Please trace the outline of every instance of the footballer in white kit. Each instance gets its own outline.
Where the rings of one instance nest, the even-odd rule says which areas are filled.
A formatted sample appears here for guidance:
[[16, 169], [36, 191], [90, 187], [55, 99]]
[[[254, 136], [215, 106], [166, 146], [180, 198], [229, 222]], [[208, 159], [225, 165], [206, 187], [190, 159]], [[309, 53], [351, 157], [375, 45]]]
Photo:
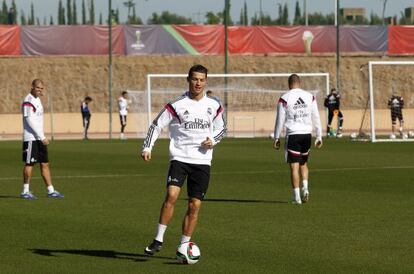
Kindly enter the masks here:
[[128, 92], [127, 91], [123, 91], [121, 95], [118, 99], [118, 105], [119, 113], [121, 128], [120, 139], [125, 139], [124, 131], [127, 124], [127, 119], [129, 104], [128, 96]]
[[[286, 162], [290, 165], [291, 175], [291, 181], [293, 189], [293, 203], [300, 204], [309, 200], [308, 178], [309, 172], [307, 164], [311, 145], [312, 131], [315, 127], [316, 136], [316, 140], [315, 144], [318, 148], [322, 146], [322, 132], [320, 118], [318, 109], [316, 99], [312, 94], [300, 88], [300, 79], [298, 75], [293, 74], [288, 78], [289, 91], [281, 96], [277, 105], [277, 116], [275, 124], [274, 137], [274, 148], [279, 150], [280, 144], [280, 135], [284, 126], [286, 131], [285, 154]], [[300, 179], [302, 179], [302, 198], [299, 189], [300, 183]]]
[[55, 190], [52, 184], [50, 172], [47, 146], [49, 142], [44, 133], [44, 113], [43, 106], [39, 97], [42, 93], [44, 89], [44, 85], [42, 79], [35, 79], [32, 83], [32, 87], [30, 92], [24, 99], [22, 103], [23, 125], [23, 160], [25, 164], [23, 171], [23, 190], [20, 196], [21, 198], [33, 200], [38, 198], [31, 193], [29, 188], [32, 175], [32, 170], [35, 163], [39, 163], [42, 177], [48, 190], [48, 197], [53, 198], [63, 198], [64, 196]]
[[210, 169], [214, 146], [221, 141], [226, 132], [226, 126], [223, 115], [223, 108], [218, 100], [204, 94], [204, 89], [207, 83], [207, 69], [201, 65], [195, 65], [190, 68], [187, 79], [189, 86], [189, 90], [175, 100], [168, 103], [154, 120], [148, 131], [142, 150], [142, 158], [147, 161], [151, 160], [151, 151], [164, 126], [169, 127], [170, 141], [169, 149], [170, 165], [167, 177], [167, 194], [162, 206], [155, 238], [145, 249], [145, 253], [152, 255], [161, 249], [166, 228], [172, 217], [172, 214], [182, 186], [187, 178], [188, 208], [183, 222], [181, 243], [189, 242], [197, 224], [198, 214], [202, 201], [207, 191], [210, 177]]

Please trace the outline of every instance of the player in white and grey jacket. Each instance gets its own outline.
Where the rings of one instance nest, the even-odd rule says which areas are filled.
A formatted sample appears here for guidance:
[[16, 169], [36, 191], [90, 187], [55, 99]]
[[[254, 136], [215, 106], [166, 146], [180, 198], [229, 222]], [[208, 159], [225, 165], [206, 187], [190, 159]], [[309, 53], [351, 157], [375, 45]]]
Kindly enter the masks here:
[[21, 198], [33, 200], [38, 198], [29, 191], [29, 188], [34, 164], [39, 162], [40, 166], [41, 174], [48, 191], [48, 197], [53, 198], [63, 198], [64, 196], [55, 190], [52, 181], [50, 172], [47, 147], [49, 142], [44, 133], [44, 110], [39, 96], [41, 96], [44, 89], [44, 82], [40, 79], [36, 79], [32, 81], [32, 86], [29, 94], [24, 99], [22, 103], [23, 125], [23, 160], [25, 164], [23, 171], [23, 190], [20, 196]]
[[[311, 136], [313, 128], [315, 128], [316, 136], [315, 146], [319, 149], [322, 145], [322, 132], [320, 118], [316, 100], [312, 94], [300, 88], [300, 77], [293, 73], [288, 80], [290, 90], [281, 96], [277, 105], [277, 116], [275, 124], [274, 137], [274, 149], [280, 149], [280, 135], [284, 126], [286, 130], [285, 157], [290, 166], [291, 174], [291, 181], [293, 189], [294, 203], [299, 204], [309, 201], [308, 176], [309, 172], [307, 164], [311, 143]], [[302, 198], [300, 194], [300, 179], [302, 179]]]
[[210, 169], [214, 146], [221, 141], [226, 132], [226, 126], [223, 115], [223, 108], [218, 100], [204, 95], [204, 89], [207, 83], [207, 69], [200, 65], [194, 65], [189, 71], [187, 79], [189, 86], [189, 90], [175, 100], [166, 105], [155, 119], [149, 129], [143, 145], [141, 157], [146, 161], [151, 160], [151, 151], [164, 126], [169, 127], [170, 141], [169, 151], [170, 157], [170, 165], [167, 178], [167, 194], [161, 209], [156, 237], [145, 249], [145, 253], [152, 255], [161, 249], [166, 228], [172, 217], [175, 204], [185, 180], [187, 179], [187, 190], [189, 199], [187, 212], [183, 221], [181, 243], [189, 242], [197, 224], [198, 214], [203, 198], [207, 191], [210, 177]]

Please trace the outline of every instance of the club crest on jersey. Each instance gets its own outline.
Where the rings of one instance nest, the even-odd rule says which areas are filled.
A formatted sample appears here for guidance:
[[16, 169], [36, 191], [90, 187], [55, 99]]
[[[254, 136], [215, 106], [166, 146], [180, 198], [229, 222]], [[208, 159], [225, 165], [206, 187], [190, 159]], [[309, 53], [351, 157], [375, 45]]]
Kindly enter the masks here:
[[207, 112], [210, 116], [212, 113], [212, 109], [210, 107], [207, 109]]

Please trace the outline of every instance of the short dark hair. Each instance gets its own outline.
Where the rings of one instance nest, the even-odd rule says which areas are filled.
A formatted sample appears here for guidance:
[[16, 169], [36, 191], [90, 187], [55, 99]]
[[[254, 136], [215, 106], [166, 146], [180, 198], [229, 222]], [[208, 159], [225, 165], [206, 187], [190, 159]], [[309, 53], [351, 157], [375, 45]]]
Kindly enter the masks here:
[[121, 95], [125, 95], [129, 93], [127, 91], [123, 91]]
[[205, 67], [199, 64], [195, 64], [197, 65], [193, 65], [190, 69], [188, 73], [187, 80], [189, 81], [191, 79], [193, 72], [197, 72], [205, 74], [207, 78], [208, 71], [209, 70]]
[[294, 84], [300, 84], [300, 77], [296, 74], [291, 74], [288, 79], [288, 82], [289, 86], [293, 85]]
[[35, 87], [38, 83], [42, 83], [43, 85], [43, 80], [38, 78], [37, 78], [33, 80], [32, 83], [32, 87]]
[[332, 92], [336, 91], [336, 88], [332, 88], [331, 91]]
[[90, 96], [86, 96], [84, 100], [85, 101], [92, 101], [92, 98]]

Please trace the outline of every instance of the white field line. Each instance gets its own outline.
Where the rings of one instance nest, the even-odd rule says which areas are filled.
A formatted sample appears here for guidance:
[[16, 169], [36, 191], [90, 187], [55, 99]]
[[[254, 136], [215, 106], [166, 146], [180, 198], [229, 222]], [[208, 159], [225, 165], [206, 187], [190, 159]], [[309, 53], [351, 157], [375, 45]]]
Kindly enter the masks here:
[[[94, 174], [90, 175], [73, 175], [57, 176], [53, 176], [54, 179], [58, 179], [87, 178], [109, 178], [132, 177], [165, 177], [166, 175], [140, 174]], [[310, 172], [327, 172], [350, 171], [378, 170], [397, 169], [414, 169], [414, 166], [384, 166], [380, 167], [359, 167], [337, 168], [315, 169], [310, 169]], [[244, 171], [212, 172], [211, 175], [220, 175], [243, 174], [265, 174], [280, 173], [284, 173], [288, 172], [288, 169], [280, 169], [276, 170], [252, 171]], [[0, 178], [0, 181], [17, 180], [21, 179], [21, 177], [8, 177], [4, 178]], [[42, 177], [33, 177], [33, 179], [39, 179]]]

